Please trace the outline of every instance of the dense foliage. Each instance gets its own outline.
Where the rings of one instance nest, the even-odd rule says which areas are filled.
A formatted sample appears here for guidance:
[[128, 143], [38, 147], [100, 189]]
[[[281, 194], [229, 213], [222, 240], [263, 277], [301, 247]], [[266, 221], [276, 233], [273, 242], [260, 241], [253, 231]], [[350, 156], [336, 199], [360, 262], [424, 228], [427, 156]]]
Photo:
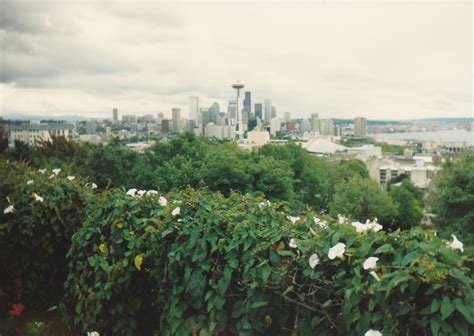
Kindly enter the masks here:
[[89, 188], [84, 188], [84, 179], [78, 178], [71, 181], [61, 171], [56, 174], [51, 171], [38, 172], [28, 168], [23, 164], [0, 162], [0, 207], [2, 211], [0, 215], [0, 287], [13, 297], [27, 298], [40, 307], [63, 295], [63, 284], [66, 274], [66, 260], [65, 256], [70, 246], [69, 241], [74, 232], [81, 226], [85, 215], [85, 208], [91, 201], [91, 192]]
[[[385, 335], [471, 335], [474, 331], [474, 298], [472, 274], [472, 254], [450, 233], [455, 233], [464, 243], [469, 242], [473, 220], [473, 159], [468, 157], [457, 163], [448, 163], [437, 181], [432, 203], [440, 233], [419, 227], [423, 194], [406, 179], [384, 191], [370, 179], [363, 163], [359, 161], [328, 162], [308, 154], [296, 144], [281, 146], [267, 145], [257, 152], [245, 152], [228, 142], [213, 142], [187, 134], [159, 144], [142, 153], [130, 151], [117, 142], [106, 146], [65, 143], [59, 138], [41, 148], [21, 146], [5, 154], [11, 161], [0, 160], [0, 290], [7, 292], [10, 301], [45, 307], [62, 302], [70, 324], [80, 333], [95, 330], [107, 335], [194, 335], [239, 334], [362, 335], [369, 329], [380, 330]], [[145, 189], [126, 191], [130, 187]]]
[[453, 233], [457, 233], [462, 232], [464, 238], [471, 246], [474, 245], [474, 156], [465, 155], [457, 162], [447, 161], [435, 182], [435, 185], [431, 193], [431, 205], [432, 211], [435, 215], [434, 222], [440, 229], [444, 236], [448, 236]]
[[[385, 334], [438, 335], [467, 335], [472, 331], [474, 295], [468, 269], [462, 266], [467, 258], [430, 232], [417, 228], [410, 231], [389, 233], [372, 231], [360, 232], [342, 217], [339, 225], [328, 218], [316, 220], [312, 212], [289, 218], [284, 204], [274, 204], [248, 195], [232, 194], [227, 199], [218, 194], [192, 189], [168, 196], [167, 206], [160, 202], [159, 195], [131, 196], [117, 190], [106, 193], [83, 227], [74, 236], [70, 254], [70, 273], [67, 285], [79, 328], [118, 334], [141, 334], [154, 328], [162, 335], [217, 334], [290, 334], [295, 330], [304, 335], [314, 334], [337, 335], [345, 333], [359, 335], [370, 329], [377, 329]], [[339, 243], [346, 244], [343, 253], [338, 257], [330, 258], [330, 250]], [[379, 258], [374, 268], [363, 269], [368, 257]], [[315, 253], [318, 260], [315, 265], [310, 260]]]

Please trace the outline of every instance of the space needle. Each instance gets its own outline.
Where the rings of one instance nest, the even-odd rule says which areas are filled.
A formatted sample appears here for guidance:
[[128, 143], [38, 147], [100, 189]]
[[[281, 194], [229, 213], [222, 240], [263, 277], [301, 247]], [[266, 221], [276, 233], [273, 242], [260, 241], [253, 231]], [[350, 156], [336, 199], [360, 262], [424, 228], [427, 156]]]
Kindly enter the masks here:
[[240, 109], [239, 108], [239, 104], [240, 90], [244, 88], [244, 87], [245, 86], [238, 81], [236, 83], [231, 86], [235, 89], [236, 89], [236, 118], [236, 123], [235, 140], [238, 141], [243, 139], [243, 130], [242, 117], [242, 113]]

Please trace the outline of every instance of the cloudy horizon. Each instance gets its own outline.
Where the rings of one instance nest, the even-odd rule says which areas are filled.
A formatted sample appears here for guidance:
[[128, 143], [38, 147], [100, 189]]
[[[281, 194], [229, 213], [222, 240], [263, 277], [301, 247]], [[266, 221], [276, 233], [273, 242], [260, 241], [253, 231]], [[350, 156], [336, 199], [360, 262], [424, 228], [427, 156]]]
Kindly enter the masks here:
[[56, 116], [70, 114], [102, 118], [111, 116], [114, 107], [122, 114], [155, 114], [161, 112], [169, 116], [173, 107], [180, 107], [187, 118], [189, 96], [199, 96], [201, 107], [218, 102], [222, 110], [227, 110], [227, 101], [235, 96], [230, 85], [239, 79], [252, 94], [253, 104], [269, 97], [280, 115], [289, 111], [293, 118], [309, 117], [312, 112], [324, 118], [349, 118], [364, 116], [370, 119], [408, 119], [444, 117], [472, 117], [473, 91], [472, 64], [472, 3], [455, 1], [427, 2], [368, 1], [280, 2], [257, 1], [247, 2], [211, 2], [43, 1], [0, 0], [0, 90], [0, 115], [16, 113]]

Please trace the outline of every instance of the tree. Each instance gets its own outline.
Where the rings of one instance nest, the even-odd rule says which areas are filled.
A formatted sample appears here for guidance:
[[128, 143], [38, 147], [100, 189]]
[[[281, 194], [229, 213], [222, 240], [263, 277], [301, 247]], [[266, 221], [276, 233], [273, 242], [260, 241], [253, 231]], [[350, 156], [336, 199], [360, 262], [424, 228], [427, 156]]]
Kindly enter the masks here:
[[347, 183], [341, 184], [336, 188], [336, 192], [330, 206], [330, 214], [335, 217], [339, 214], [345, 215], [359, 221], [364, 221], [368, 219], [378, 218], [379, 222], [384, 225], [391, 225], [397, 214], [397, 210], [391, 198], [386, 193], [381, 190], [377, 183], [369, 179], [364, 179], [358, 176], [353, 176]]
[[397, 209], [397, 214], [395, 217], [395, 222], [393, 226], [395, 228], [408, 229], [416, 225], [419, 225], [423, 215], [423, 208], [422, 201], [419, 196], [419, 191], [417, 189], [409, 179], [403, 179], [400, 186], [392, 186], [389, 195], [393, 201]]
[[433, 223], [440, 228], [440, 234], [446, 237], [453, 233], [464, 236], [464, 241], [471, 245], [474, 244], [474, 156], [465, 155], [457, 162], [447, 161], [442, 170], [435, 181], [434, 189], [430, 197], [430, 204], [432, 211], [436, 216]]

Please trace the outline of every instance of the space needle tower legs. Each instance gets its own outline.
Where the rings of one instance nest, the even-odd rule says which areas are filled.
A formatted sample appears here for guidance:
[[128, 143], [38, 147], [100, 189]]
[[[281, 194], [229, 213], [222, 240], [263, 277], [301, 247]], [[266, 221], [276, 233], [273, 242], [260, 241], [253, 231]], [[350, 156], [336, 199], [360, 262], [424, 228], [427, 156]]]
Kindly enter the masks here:
[[234, 137], [236, 141], [242, 140], [243, 138], [243, 131], [242, 116], [242, 112], [239, 107], [240, 90], [245, 86], [238, 81], [234, 84], [232, 86], [236, 91], [236, 119], [236, 129]]

